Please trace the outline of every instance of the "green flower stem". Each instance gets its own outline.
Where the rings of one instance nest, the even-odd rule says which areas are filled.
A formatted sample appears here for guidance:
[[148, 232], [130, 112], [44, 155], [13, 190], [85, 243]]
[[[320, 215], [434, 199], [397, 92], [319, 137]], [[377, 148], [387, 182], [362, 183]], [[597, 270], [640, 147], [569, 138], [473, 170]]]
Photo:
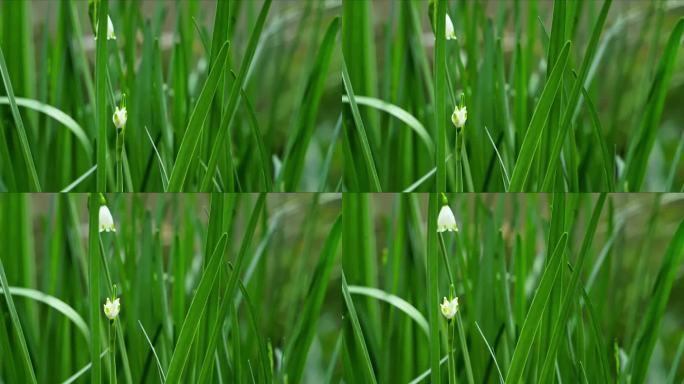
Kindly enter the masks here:
[[443, 236], [443, 233], [439, 233], [440, 246], [442, 253], [444, 261], [444, 263], [446, 267], [450, 285], [454, 286], [454, 279], [448, 259], [447, 255], [446, 248]]
[[456, 322], [458, 327], [460, 346], [463, 353], [465, 367], [466, 369], [466, 373], [469, 384], [474, 384], [474, 380], [473, 375], [472, 368], [465, 338], [465, 335], [460, 314], [460, 312], [457, 312], [456, 317]]
[[110, 322], [110, 331], [109, 336], [111, 365], [110, 370], [110, 383], [117, 383], [116, 370], [116, 319]]
[[123, 192], [123, 148], [125, 131], [125, 127], [121, 129], [118, 129], [116, 140], [116, 192]]
[[447, 329], [448, 327], [448, 342], [447, 346], [448, 362], [448, 378], [449, 384], [456, 384], [456, 372], [455, 363], [454, 346], [455, 322], [453, 318], [448, 321]]
[[462, 155], [463, 139], [462, 128], [457, 128], [455, 149], [456, 165], [456, 192], [463, 192], [463, 186], [462, 163]]

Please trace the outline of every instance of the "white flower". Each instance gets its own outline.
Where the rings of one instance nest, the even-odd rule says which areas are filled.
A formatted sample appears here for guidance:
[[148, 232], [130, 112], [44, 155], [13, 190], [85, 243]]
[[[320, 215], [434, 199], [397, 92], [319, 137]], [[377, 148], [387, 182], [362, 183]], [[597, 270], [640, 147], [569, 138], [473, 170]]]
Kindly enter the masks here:
[[111, 320], [114, 320], [118, 315], [120, 311], [120, 300], [121, 299], [117, 298], [113, 301], [110, 300], [110, 298], [106, 298], [106, 302], [104, 305], [104, 312], [107, 317]]
[[440, 232], [449, 231], [453, 231], [457, 232], [458, 229], [454, 215], [452, 211], [448, 205], [443, 205], [439, 213], [437, 221], [437, 231]]
[[457, 39], [452, 21], [449, 16], [450, 15], [446, 14], [445, 35], [447, 40], [455, 40]]
[[456, 128], [461, 128], [465, 125], [467, 118], [467, 109], [464, 105], [461, 109], [457, 106], [456, 106], [451, 116], [452, 122]]
[[101, 205], [99, 211], [99, 232], [116, 232], [116, 230], [112, 216], [107, 206], [105, 205]]
[[[114, 32], [114, 29], [112, 21], [110, 17], [108, 15], [107, 30], [107, 40], [116, 40], [116, 36]], [[95, 40], [97, 40], [97, 34], [98, 26], [96, 22], [96, 33]]]
[[123, 108], [116, 107], [113, 116], [113, 122], [117, 129], [121, 129], [122, 128], [126, 125], [127, 119], [127, 110], [124, 106]]
[[458, 297], [453, 298], [450, 302], [445, 296], [443, 302], [440, 306], [440, 310], [445, 318], [450, 320], [455, 316], [458, 310]]

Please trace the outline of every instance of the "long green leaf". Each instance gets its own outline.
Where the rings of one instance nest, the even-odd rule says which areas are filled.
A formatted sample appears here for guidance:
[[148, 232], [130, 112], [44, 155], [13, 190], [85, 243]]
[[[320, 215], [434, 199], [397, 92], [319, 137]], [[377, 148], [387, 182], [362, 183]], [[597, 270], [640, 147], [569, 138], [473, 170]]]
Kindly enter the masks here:
[[626, 168], [624, 176], [625, 189], [629, 191], [639, 191], [643, 183], [650, 154], [658, 132], [658, 127], [664, 106], [669, 84], [677, 62], [677, 55], [684, 32], [684, 18], [680, 18], [669, 37], [665, 51], [659, 63], [657, 72], [653, 83], [651, 87], [639, 130], [636, 134], [636, 139], [630, 141], [630, 146], [626, 161]]
[[235, 294], [242, 269], [242, 265], [246, 256], [247, 252], [250, 248], [252, 238], [256, 230], [257, 223], [265, 204], [266, 194], [261, 194], [258, 199], [254, 207], [245, 231], [237, 258], [229, 279], [225, 287], [217, 317], [212, 327], [200, 373], [199, 382], [208, 382], [210, 373], [214, 362], [214, 351], [216, 350], [223, 326], [224, 320], [228, 314], [229, 309], [233, 308]]
[[[109, 7], [108, 6], [108, 0], [100, 0], [97, 7], [96, 18], [97, 16], [96, 25], [99, 25], [97, 33], [96, 50], [96, 81], [95, 85], [96, 91], [96, 96], [95, 100], [96, 108], [95, 114], [97, 122], [97, 173], [96, 177], [97, 183], [97, 191], [102, 193], [106, 192], [107, 178], [107, 154], [108, 150], [107, 139], [107, 131], [108, 121], [106, 113], [107, 75], [108, 46], [107, 31]], [[93, 374], [100, 370], [97, 363], [93, 367]], [[98, 354], [92, 357], [99, 362]]]
[[580, 101], [581, 91], [592, 61], [597, 49], [599, 38], [609, 10], [613, 0], [606, 0], [603, 4], [600, 14], [593, 28], [590, 40], [581, 64], [579, 75], [576, 79], [561, 120], [560, 131], [556, 133], [551, 153], [542, 185], [542, 191], [549, 191], [557, 173], [557, 165], [560, 158], [561, 149], [571, 125], [571, 120], [575, 110]]
[[311, 283], [309, 287], [307, 297], [285, 351], [285, 358], [286, 364], [284, 368], [288, 381], [301, 382], [303, 373], [310, 348], [317, 330], [317, 324], [324, 301], [332, 270], [334, 268], [342, 231], [342, 223], [341, 216], [338, 216], [330, 231], [313, 274]]
[[538, 287], [535, 293], [521, 329], [519, 337], [512, 356], [505, 382], [516, 384], [520, 382], [536, 332], [541, 322], [543, 314], [551, 294], [552, 289], [555, 285], [557, 276], [562, 264], [562, 253], [565, 252], [565, 247], [568, 237], [567, 233], [563, 233], [558, 241], [543, 273]]
[[[63, 125], [73, 133], [82, 145], [89, 158], [92, 153], [92, 147], [82, 127], [68, 115], [62, 111], [50, 105], [42, 103], [37, 100], [22, 98], [15, 98], [16, 105], [35, 110], [49, 116]], [[0, 104], [7, 104], [11, 105], [9, 98], [5, 97], [0, 97]]]
[[429, 326], [428, 322], [422, 314], [415, 307], [405, 300], [400, 297], [388, 293], [382, 290], [376, 288], [351, 285], [353, 286], [349, 286], [349, 292], [352, 294], [362, 295], [374, 298], [385, 302], [393, 306], [403, 312], [417, 323], [420, 328], [424, 331], [426, 335], [429, 335]]
[[[29, 288], [15, 287], [10, 286], [9, 291], [12, 296], [18, 296], [27, 298], [44, 304], [61, 313], [70, 320], [83, 335], [85, 340], [89, 343], [90, 341], [90, 335], [88, 330], [88, 326], [83, 318], [70, 306], [63, 301], [53, 296], [37, 290]], [[0, 294], [4, 294], [5, 290], [0, 288]]]
[[177, 383], [182, 381], [182, 374], [198, 329], [198, 325], [203, 314], [207, 301], [216, 281], [219, 272], [227, 241], [227, 235], [225, 232], [219, 240], [211, 256], [198, 285], [181, 328], [179, 336], [170, 361], [166, 376], [168, 383]]
[[361, 327], [349, 289], [344, 273], [342, 273], [342, 292], [347, 313], [352, 326], [353, 336], [353, 340], [345, 339], [345, 344], [355, 344], [362, 353], [362, 358], [363, 366], [357, 368], [361, 369], [366, 380], [371, 383], [377, 383], [375, 375]]
[[566, 288], [564, 285], [564, 295], [559, 315], [557, 316], [551, 332], [551, 337], [546, 354], [540, 376], [541, 382], [547, 382], [552, 380], [553, 369], [557, 351], [562, 338], [565, 334], [564, 330], [573, 305], [579, 296], [577, 292], [580, 283], [581, 271], [591, 249], [591, 247], [600, 215], [606, 198], [606, 194], [601, 194], [595, 206], [589, 223], [587, 227], [580, 251], [574, 267], [570, 282]]
[[99, 356], [101, 352], [100, 319], [100, 258], [99, 235], [99, 218], [100, 196], [96, 193], [91, 193], [88, 202], [89, 215], [88, 256], [89, 306], [90, 333], [91, 337], [90, 354], [92, 364], [91, 375], [91, 382], [96, 384], [100, 383], [101, 377], [101, 362]]
[[562, 49], [557, 61], [552, 70], [548, 80], [542, 92], [529, 125], [522, 143], [520, 152], [517, 159], [512, 174], [509, 192], [520, 192], [524, 191], [526, 180], [531, 167], [534, 156], [540, 143], [543, 130], [547, 120], [554, 100], [558, 91], [562, 85], [561, 81], [563, 72], [568, 61], [567, 59], [571, 43], [567, 41]]
[[[4, 294], [5, 301], [9, 309], [10, 317], [13, 326], [15, 337], [19, 344], [19, 355], [18, 357], [25, 369], [28, 381], [32, 383], [37, 383], [36, 378], [24, 335], [17, 311], [11, 294]], [[0, 257], [0, 282], [3, 292], [7, 292], [10, 291], [2, 260]]]
[[659, 337], [661, 324], [675, 279], [684, 257], [684, 219], [679, 225], [664, 255], [646, 310], [643, 314], [636, 340], [632, 346], [630, 357], [632, 382], [641, 383], [645, 382], [652, 355]]
[[361, 143], [362, 153], [366, 168], [371, 177], [372, 184], [371, 189], [372, 192], [381, 192], [381, 188], [372, 153], [368, 140], [368, 136], [361, 117], [347, 69], [346, 64], [343, 59], [342, 77], [344, 85], [348, 98], [358, 137]]
[[0, 46], [0, 73], [2, 77], [16, 127], [26, 171], [29, 179], [29, 190], [40, 192], [41, 189], [26, 133], [21, 116], [19, 113], [10, 78], [8, 73], [2, 48]]
[[[355, 96], [355, 100], [358, 105], [364, 105], [378, 109], [387, 113], [402, 121], [412, 129], [419, 137], [423, 142], [430, 155], [434, 154], [434, 145], [428, 132], [424, 126], [412, 115], [407, 111], [398, 106], [373, 97], [359, 96]], [[342, 95], [342, 103], [349, 103], [349, 97], [346, 95]]]
[[336, 17], [329, 25], [320, 46], [306, 84], [306, 90], [299, 105], [303, 107], [299, 109], [295, 126], [296, 131], [291, 133], [287, 145], [287, 149], [282, 170], [279, 178], [282, 182], [277, 183], [278, 187], [283, 186], [285, 191], [293, 191], [297, 189], [303, 172], [305, 157], [314, 131], [314, 127], [319, 105], [328, 75], [328, 69], [332, 61], [336, 38], [339, 30], [340, 19]]
[[210, 108], [211, 103], [219, 83], [218, 79], [224, 71], [228, 51], [229, 43], [225, 41], [218, 55], [218, 58], [212, 67], [195, 106], [192, 113], [184, 135], [169, 179], [168, 192], [180, 192], [183, 190], [188, 171], [193, 160], [199, 139], [202, 132], [203, 125]]
[[[220, 156], [225, 154], [225, 145], [224, 140], [228, 136], [228, 156], [231, 156], [231, 146], [230, 133], [231, 125], [238, 107], [238, 102], [245, 82], [245, 78], [253, 59], [257, 45], [262, 33], [263, 27], [271, 5], [271, 0], [266, 0], [263, 4], [254, 28], [251, 33], [247, 49], [243, 58], [237, 78], [234, 82], [225, 108], [223, 111], [220, 126], [214, 141], [209, 161], [207, 165], [207, 170], [201, 182], [200, 191], [209, 191]], [[228, 191], [232, 191], [234, 187], [233, 185], [226, 185]], [[232, 173], [233, 169], [227, 170]], [[233, 163], [229, 158], [229, 163]]]

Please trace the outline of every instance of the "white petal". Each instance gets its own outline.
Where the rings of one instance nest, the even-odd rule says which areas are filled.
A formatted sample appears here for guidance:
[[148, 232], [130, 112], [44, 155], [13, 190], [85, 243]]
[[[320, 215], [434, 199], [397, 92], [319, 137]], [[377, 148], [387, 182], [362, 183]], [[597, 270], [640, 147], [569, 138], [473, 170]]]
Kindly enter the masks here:
[[453, 213], [448, 205], [443, 205], [438, 215], [437, 232], [452, 231], [458, 231], [456, 221]]
[[116, 232], [112, 216], [107, 206], [105, 205], [101, 205], [99, 211], [99, 233], [104, 231], [108, 232], [113, 231], [111, 232]]
[[456, 38], [454, 27], [452, 21], [449, 16], [450, 15], [446, 14], [445, 35], [447, 40], [457, 39]]

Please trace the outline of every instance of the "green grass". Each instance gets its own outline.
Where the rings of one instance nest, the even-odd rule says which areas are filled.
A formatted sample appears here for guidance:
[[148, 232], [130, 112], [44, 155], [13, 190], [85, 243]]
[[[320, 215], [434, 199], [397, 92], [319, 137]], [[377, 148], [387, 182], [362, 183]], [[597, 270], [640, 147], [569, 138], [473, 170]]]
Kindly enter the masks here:
[[[442, 198], [435, 194], [344, 194], [342, 213], [351, 226], [344, 228], [342, 265], [346, 280], [343, 290], [350, 320], [343, 351], [350, 366], [347, 382], [364, 382], [364, 378], [375, 377], [378, 382], [454, 382], [447, 377], [447, 322], [438, 309], [442, 296], [449, 296], [451, 268], [459, 305], [454, 342], [455, 370], [457, 382], [626, 382], [641, 383], [659, 381], [671, 374], [675, 383], [683, 379], [680, 341], [684, 333], [677, 298], [682, 293], [681, 276], [684, 247], [684, 202], [681, 194], [652, 195], [622, 194], [447, 194], [448, 201], [457, 218], [459, 232], [436, 233], [436, 219]], [[443, 238], [446, 258], [441, 257], [439, 236]]]
[[[680, 191], [684, 185], [684, 166], [677, 150], [684, 116], [677, 103], [683, 96], [684, 56], [680, 51], [683, 26], [681, 3], [594, 1], [512, 1], [506, 2], [411, 0], [403, 1], [343, 1], [342, 52], [349, 71], [350, 85], [357, 100], [374, 100], [370, 103], [359, 103], [359, 112], [343, 107], [347, 135], [344, 189], [352, 191], [391, 191], [516, 192]], [[461, 136], [448, 119], [462, 94], [469, 114]], [[444, 12], [452, 19], [457, 39], [444, 40]], [[374, 159], [380, 187], [368, 175], [367, 157]], [[398, 121], [383, 113], [389, 104], [407, 118]], [[424, 141], [436, 143], [434, 152], [423, 146]], [[427, 139], [415, 126], [426, 126]], [[368, 138], [368, 150], [363, 142], [362, 130]], [[343, 105], [351, 101], [343, 95]]]
[[[276, 1], [193, 1], [126, 2], [69, 0], [54, 2], [27, 0], [0, 3], [0, 73], [0, 191], [60, 191], [67, 189], [78, 192], [279, 191], [334, 191], [340, 189], [343, 166], [335, 128], [342, 114], [339, 100], [341, 53], [337, 45], [341, 3], [314, 0]], [[118, 139], [111, 115], [126, 94], [128, 117], [119, 159]], [[107, 15], [111, 18], [117, 40], [94, 39], [94, 24], [107, 25]]]
[[[0, 194], [0, 239], [8, 248], [0, 256], [0, 381], [7, 382], [109, 382], [113, 373], [119, 383], [198, 382], [307, 382], [339, 382], [343, 376], [338, 343], [341, 338], [340, 258], [342, 225], [340, 214], [340, 195], [164, 194], [106, 194], [117, 232], [98, 232], [97, 219], [101, 195], [67, 194]], [[116, 322], [115, 349], [108, 340], [110, 321], [104, 316], [103, 305], [115, 283], [122, 308]], [[116, 351], [116, 370], [111, 364], [112, 351]]]

